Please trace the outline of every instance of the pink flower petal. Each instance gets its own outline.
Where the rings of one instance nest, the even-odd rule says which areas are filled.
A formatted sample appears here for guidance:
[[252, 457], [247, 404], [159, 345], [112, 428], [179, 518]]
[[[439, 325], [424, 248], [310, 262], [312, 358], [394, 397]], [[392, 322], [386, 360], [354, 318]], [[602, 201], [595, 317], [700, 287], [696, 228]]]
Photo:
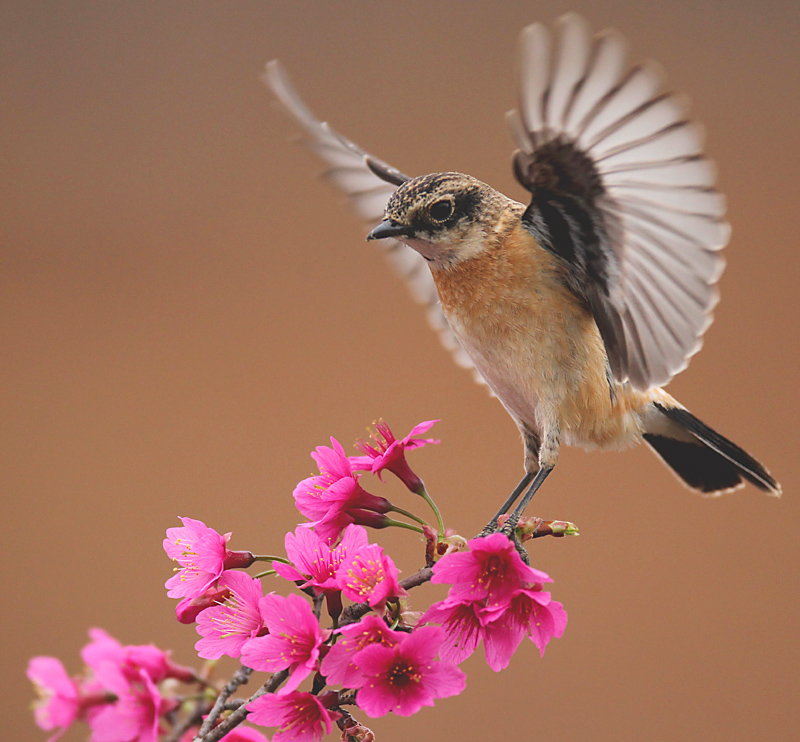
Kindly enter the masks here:
[[243, 664], [256, 670], [273, 672], [288, 668], [290, 672], [289, 681], [281, 692], [285, 693], [295, 689], [317, 666], [320, 648], [327, 636], [321, 632], [317, 620], [308, 603], [297, 595], [291, 595], [287, 598], [270, 593], [259, 600], [259, 609], [269, 631], [268, 635], [250, 639], [244, 644], [241, 657]]
[[342, 715], [324, 707], [317, 696], [307, 693], [293, 692], [281, 695], [266, 694], [248, 704], [249, 721], [263, 726], [278, 727], [277, 731], [272, 738], [272, 742], [319, 742], [323, 735], [331, 734], [332, 723]]
[[36, 723], [41, 729], [48, 731], [59, 729], [62, 733], [78, 718], [80, 710], [79, 692], [76, 683], [68, 676], [62, 663], [57, 658], [40, 656], [32, 658], [29, 662], [26, 675], [33, 683], [40, 698], [34, 705], [34, 715]]
[[330, 649], [322, 661], [320, 671], [326, 678], [329, 685], [339, 685], [349, 688], [360, 688], [363, 678], [359, 660], [359, 651], [373, 644], [389, 647], [399, 644], [405, 635], [391, 630], [381, 618], [373, 614], [367, 614], [357, 623], [343, 627], [336, 642]]
[[168, 589], [168, 598], [196, 598], [203, 594], [222, 573], [225, 567], [226, 546], [231, 534], [221, 535], [201, 521], [181, 517], [184, 527], [167, 529], [167, 538], [162, 542], [167, 555], [180, 565], [179, 571], [164, 584]]
[[197, 618], [197, 631], [202, 637], [195, 645], [198, 655], [205, 659], [219, 659], [222, 655], [238, 658], [246, 641], [256, 636], [264, 627], [264, 622], [260, 612], [259, 603], [263, 593], [260, 580], [238, 571], [225, 571], [219, 579], [219, 587], [230, 591], [227, 599], [220, 605], [206, 609]]
[[441, 659], [458, 664], [471, 655], [475, 650], [483, 637], [485, 632], [484, 628], [486, 611], [482, 601], [459, 601], [450, 599], [432, 605], [419, 621], [420, 625], [428, 622], [442, 625], [446, 633], [444, 641], [440, 650]]
[[404, 596], [406, 591], [399, 585], [397, 569], [392, 561], [377, 544], [371, 544], [358, 550], [348, 559], [342, 562], [337, 573], [337, 581], [345, 596], [357, 602], [367, 601], [373, 609], [382, 610], [388, 598]]
[[436, 698], [441, 698], [460, 693], [465, 686], [465, 675], [450, 662], [433, 661], [444, 639], [444, 631], [437, 627], [422, 627], [417, 629], [400, 643], [392, 647], [386, 647], [374, 644], [366, 647], [359, 654], [359, 663], [364, 679], [357, 696], [358, 705], [371, 717], [381, 716], [391, 711], [399, 715], [407, 716], [415, 713], [423, 706], [433, 705]]

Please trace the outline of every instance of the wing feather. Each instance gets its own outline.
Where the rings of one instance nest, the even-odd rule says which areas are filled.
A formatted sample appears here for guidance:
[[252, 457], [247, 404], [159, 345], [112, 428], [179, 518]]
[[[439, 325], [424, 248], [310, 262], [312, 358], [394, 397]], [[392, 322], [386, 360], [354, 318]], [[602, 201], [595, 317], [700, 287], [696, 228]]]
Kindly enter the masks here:
[[[268, 64], [262, 79], [306, 133], [304, 143], [318, 155], [328, 166], [323, 176], [344, 192], [354, 210], [370, 229], [382, 220], [387, 202], [398, 185], [409, 178], [394, 168], [372, 156], [334, 130], [325, 122], [318, 121], [296, 91], [282, 65], [275, 60]], [[395, 240], [380, 240], [375, 244], [380, 244], [393, 267], [405, 280], [414, 299], [425, 307], [428, 321], [437, 332], [442, 343], [452, 354], [458, 365], [472, 370], [475, 381], [485, 382], [451, 331], [443, 314], [433, 279], [425, 261], [417, 252]]]
[[616, 87], [624, 71], [627, 52], [627, 44], [620, 34], [613, 31], [609, 31], [595, 38], [588, 69], [575, 94], [575, 98], [563, 130], [573, 137], [577, 137], [587, 121], [600, 102]]
[[553, 130], [559, 130], [564, 128], [566, 117], [574, 101], [578, 84], [585, 74], [586, 67], [589, 58], [591, 37], [588, 25], [581, 17], [574, 13], [563, 16], [557, 23], [560, 39], [549, 85], [549, 94], [547, 98], [546, 115], [547, 125]]
[[653, 65], [643, 65], [630, 71], [621, 83], [607, 94], [598, 104], [586, 122], [577, 142], [585, 150], [589, 150], [623, 122], [632, 118], [632, 114], [646, 105], [656, 94], [660, 87], [661, 77], [657, 68]]
[[716, 173], [713, 164], [707, 160], [696, 157], [685, 157], [655, 163], [635, 164], [629, 167], [611, 168], [605, 168], [603, 178], [607, 187], [632, 185], [633, 186], [649, 186], [653, 185], [711, 189], [716, 181]]
[[548, 86], [550, 51], [549, 31], [541, 24], [535, 23], [525, 28], [522, 33], [521, 42], [521, 64], [520, 81], [521, 91], [520, 106], [525, 126], [529, 132], [536, 132], [543, 129], [545, 124], [544, 106], [546, 101]]
[[714, 188], [717, 173], [703, 154], [703, 129], [687, 120], [688, 105], [682, 98], [662, 90], [662, 70], [651, 61], [626, 69], [626, 44], [620, 35], [610, 30], [591, 39], [586, 23], [573, 13], [559, 20], [557, 37], [552, 41], [548, 29], [538, 23], [522, 32], [521, 115], [510, 111], [508, 118], [518, 150], [513, 158], [516, 177], [533, 195], [523, 220], [544, 246], [567, 263], [570, 287], [587, 301], [601, 331], [613, 377], [640, 390], [666, 384], [699, 348], [717, 298], [716, 285], [725, 264], [719, 251], [728, 243], [730, 228], [725, 219], [725, 200]]

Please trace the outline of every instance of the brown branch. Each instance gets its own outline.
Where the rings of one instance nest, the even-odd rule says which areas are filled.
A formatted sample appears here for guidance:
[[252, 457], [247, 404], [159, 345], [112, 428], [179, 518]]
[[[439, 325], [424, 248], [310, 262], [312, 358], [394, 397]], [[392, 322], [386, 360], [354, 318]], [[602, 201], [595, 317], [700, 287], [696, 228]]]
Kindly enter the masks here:
[[179, 724], [175, 726], [172, 730], [165, 738], [163, 742], [178, 742], [185, 733], [194, 726], [199, 725], [202, 721], [205, 714], [209, 712], [211, 703], [198, 700], [195, 705], [194, 711], [189, 715]]
[[424, 567], [414, 574], [404, 579], [399, 582], [400, 586], [407, 590], [418, 586], [430, 581], [433, 575], [433, 571], [431, 567]]
[[356, 701], [357, 689], [344, 689], [338, 692], [338, 696], [337, 707], [343, 705], [355, 705]]
[[226, 703], [232, 694], [242, 685], [247, 683], [252, 672], [251, 668], [242, 665], [234, 674], [231, 679], [221, 690], [211, 710], [202, 725], [195, 739], [203, 739], [209, 732], [223, 711]]
[[217, 742], [229, 732], [244, 721], [249, 712], [246, 707], [247, 704], [268, 693], [273, 692], [285, 681], [289, 674], [287, 669], [274, 674], [266, 683], [265, 683], [242, 705], [237, 709], [226, 719], [203, 736], [199, 734], [195, 738], [194, 742]]

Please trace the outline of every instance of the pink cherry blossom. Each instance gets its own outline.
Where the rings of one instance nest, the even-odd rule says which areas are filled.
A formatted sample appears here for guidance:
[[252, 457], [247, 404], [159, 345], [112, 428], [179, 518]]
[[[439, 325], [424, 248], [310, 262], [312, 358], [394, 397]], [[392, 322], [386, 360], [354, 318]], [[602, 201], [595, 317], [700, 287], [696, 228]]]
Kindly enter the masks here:
[[337, 580], [345, 596], [357, 602], [368, 602], [373, 609], [381, 612], [385, 606], [387, 599], [406, 595], [406, 591], [398, 583], [398, 572], [393, 562], [376, 543], [362, 548], [341, 564], [337, 573]]
[[219, 587], [228, 591], [229, 595], [222, 604], [207, 609], [200, 613], [197, 620], [197, 631], [203, 637], [194, 645], [200, 658], [207, 659], [218, 659], [223, 655], [238, 658], [246, 641], [257, 636], [265, 628], [259, 605], [263, 592], [260, 580], [239, 571], [231, 570], [223, 573], [218, 582]]
[[392, 504], [384, 498], [368, 494], [358, 483], [359, 475], [355, 474], [350, 462], [341, 445], [336, 439], [331, 438], [332, 448], [321, 446], [312, 454], [321, 473], [301, 481], [294, 490], [296, 506], [303, 515], [313, 521], [314, 529], [323, 540], [335, 541], [346, 526], [353, 523], [373, 524], [375, 514], [383, 514], [392, 510]]
[[167, 528], [167, 537], [163, 542], [163, 546], [168, 556], [179, 563], [181, 569], [164, 584], [169, 589], [168, 598], [193, 598], [201, 596], [219, 577], [225, 569], [251, 566], [255, 558], [250, 552], [230, 551], [225, 547], [231, 536], [230, 532], [222, 535], [199, 520], [181, 517], [184, 527]]
[[158, 742], [160, 727], [159, 721], [161, 716], [174, 708], [175, 702], [162, 698], [155, 684], [145, 670], [139, 670], [136, 682], [130, 682], [120, 671], [107, 662], [102, 669], [102, 677], [104, 684], [118, 697], [116, 702], [101, 709], [88, 719], [92, 732], [92, 742]]
[[322, 660], [320, 671], [326, 678], [329, 685], [341, 685], [348, 688], [358, 687], [363, 679], [358, 660], [358, 653], [367, 646], [377, 644], [387, 647], [393, 646], [401, 641], [404, 634], [390, 630], [384, 620], [373, 614], [367, 614], [357, 623], [348, 625], [339, 630], [339, 637]]
[[243, 664], [256, 670], [274, 672], [289, 668], [290, 674], [287, 684], [280, 692], [285, 693], [295, 690], [317, 667], [321, 646], [330, 632], [323, 633], [307, 601], [296, 595], [284, 597], [271, 593], [259, 599], [259, 609], [270, 634], [248, 640], [244, 645], [241, 658]]
[[413, 438], [428, 431], [439, 419], [420, 423], [414, 427], [408, 435], [400, 440], [396, 439], [387, 424], [382, 421], [375, 423], [376, 433], [371, 436], [374, 446], [361, 439], [355, 445], [366, 455], [350, 458], [354, 469], [370, 471], [379, 475], [385, 470], [391, 471], [413, 492], [421, 494], [424, 489], [422, 481], [411, 469], [405, 457], [405, 452], [430, 444], [438, 444], [440, 440]]
[[323, 736], [331, 733], [333, 722], [342, 715], [337, 712], [326, 708], [319, 696], [293, 691], [281, 694], [266, 694], [246, 705], [249, 712], [248, 720], [259, 725], [279, 728], [272, 738], [272, 742], [318, 742]]
[[272, 566], [278, 574], [291, 581], [304, 581], [300, 588], [313, 587], [317, 595], [322, 592], [341, 589], [336, 581], [336, 574], [340, 565], [351, 554], [368, 545], [368, 535], [363, 527], [351, 524], [347, 526], [339, 543], [333, 548], [316, 533], [302, 526], [298, 527], [294, 533], [287, 533], [285, 539], [285, 548], [292, 565], [288, 565], [275, 561]]
[[51, 737], [49, 742], [58, 739], [71, 724], [80, 717], [81, 707], [80, 689], [75, 681], [69, 677], [62, 663], [54, 657], [39, 656], [30, 659], [27, 670], [27, 676], [33, 683], [39, 699], [34, 703], [34, 715], [36, 724], [45, 731], [58, 730], [56, 734]]
[[486, 624], [485, 649], [487, 662], [493, 671], [499, 671], [508, 666], [511, 657], [526, 634], [539, 649], [542, 657], [549, 639], [562, 637], [567, 621], [567, 614], [561, 603], [552, 600], [549, 592], [533, 589], [521, 588], [512, 595], [506, 605], [494, 610], [492, 619]]
[[368, 537], [364, 528], [351, 524], [346, 527], [340, 542], [333, 548], [315, 532], [304, 526], [299, 526], [294, 533], [287, 533], [285, 540], [286, 551], [293, 564], [289, 565], [277, 561], [273, 561], [273, 567], [280, 576], [299, 584], [303, 588], [312, 587], [316, 595], [324, 594], [329, 615], [336, 620], [341, 613], [342, 609], [341, 589], [336, 579], [336, 573], [341, 563], [350, 554], [368, 544]]
[[140, 670], [144, 670], [155, 683], [169, 677], [188, 682], [194, 680], [194, 674], [190, 669], [175, 664], [167, 653], [153, 645], [130, 645], [124, 646], [116, 639], [102, 629], [93, 628], [88, 631], [91, 641], [81, 649], [82, 661], [97, 674], [103, 666], [110, 665], [119, 669], [130, 682], [138, 682]]
[[471, 655], [476, 649], [481, 640], [485, 638], [485, 626], [494, 616], [490, 614], [483, 601], [463, 601], [448, 599], [433, 604], [420, 620], [420, 624], [428, 622], [441, 625], [446, 633], [440, 652], [442, 659], [458, 664]]
[[447, 554], [434, 565], [432, 583], [450, 583], [452, 587], [448, 597], [464, 601], [485, 599], [489, 607], [501, 605], [509, 600], [512, 594], [521, 588], [553, 581], [546, 573], [525, 565], [509, 539], [501, 533], [495, 533], [487, 537], [474, 539], [469, 542], [470, 551]]
[[428, 626], [420, 628], [409, 634], [399, 643], [391, 647], [374, 644], [366, 647], [359, 654], [359, 665], [363, 675], [363, 680], [357, 695], [357, 704], [372, 718], [392, 712], [405, 717], [415, 713], [423, 706], [433, 706], [435, 698], [444, 698], [461, 693], [465, 687], [466, 679], [464, 673], [451, 663], [435, 659], [446, 633], [440, 628]]

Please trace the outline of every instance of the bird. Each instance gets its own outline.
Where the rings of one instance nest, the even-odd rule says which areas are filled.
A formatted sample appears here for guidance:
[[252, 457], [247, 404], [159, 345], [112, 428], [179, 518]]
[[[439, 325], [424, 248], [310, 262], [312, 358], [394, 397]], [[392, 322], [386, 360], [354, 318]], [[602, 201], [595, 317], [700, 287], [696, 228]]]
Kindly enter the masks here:
[[592, 449], [621, 449], [643, 440], [687, 487], [706, 496], [722, 495], [748, 483], [778, 497], [782, 487], [760, 462], [695, 416], [661, 388], [686, 367], [711, 322], [730, 232], [724, 198], [715, 190], [716, 170], [703, 153], [702, 128], [689, 120], [686, 100], [664, 88], [661, 67], [649, 61], [629, 66], [625, 38], [611, 29], [594, 35], [582, 16], [571, 12], [557, 20], [553, 30], [538, 22], [524, 28], [520, 39], [520, 106], [506, 115], [516, 147], [512, 157], [514, 177], [529, 192], [529, 203], [519, 203], [468, 174], [440, 172], [411, 177], [366, 152], [310, 113], [279, 61], [269, 62], [263, 79], [306, 133], [306, 143], [329, 165], [325, 176], [342, 189], [369, 229], [367, 240], [379, 241], [427, 310], [430, 321], [459, 364], [472, 368], [477, 380], [487, 384], [518, 426], [524, 447], [524, 476], [482, 533], [497, 531], [500, 515], [507, 515], [501, 530], [510, 536], [525, 508], [557, 463], [562, 443]]

